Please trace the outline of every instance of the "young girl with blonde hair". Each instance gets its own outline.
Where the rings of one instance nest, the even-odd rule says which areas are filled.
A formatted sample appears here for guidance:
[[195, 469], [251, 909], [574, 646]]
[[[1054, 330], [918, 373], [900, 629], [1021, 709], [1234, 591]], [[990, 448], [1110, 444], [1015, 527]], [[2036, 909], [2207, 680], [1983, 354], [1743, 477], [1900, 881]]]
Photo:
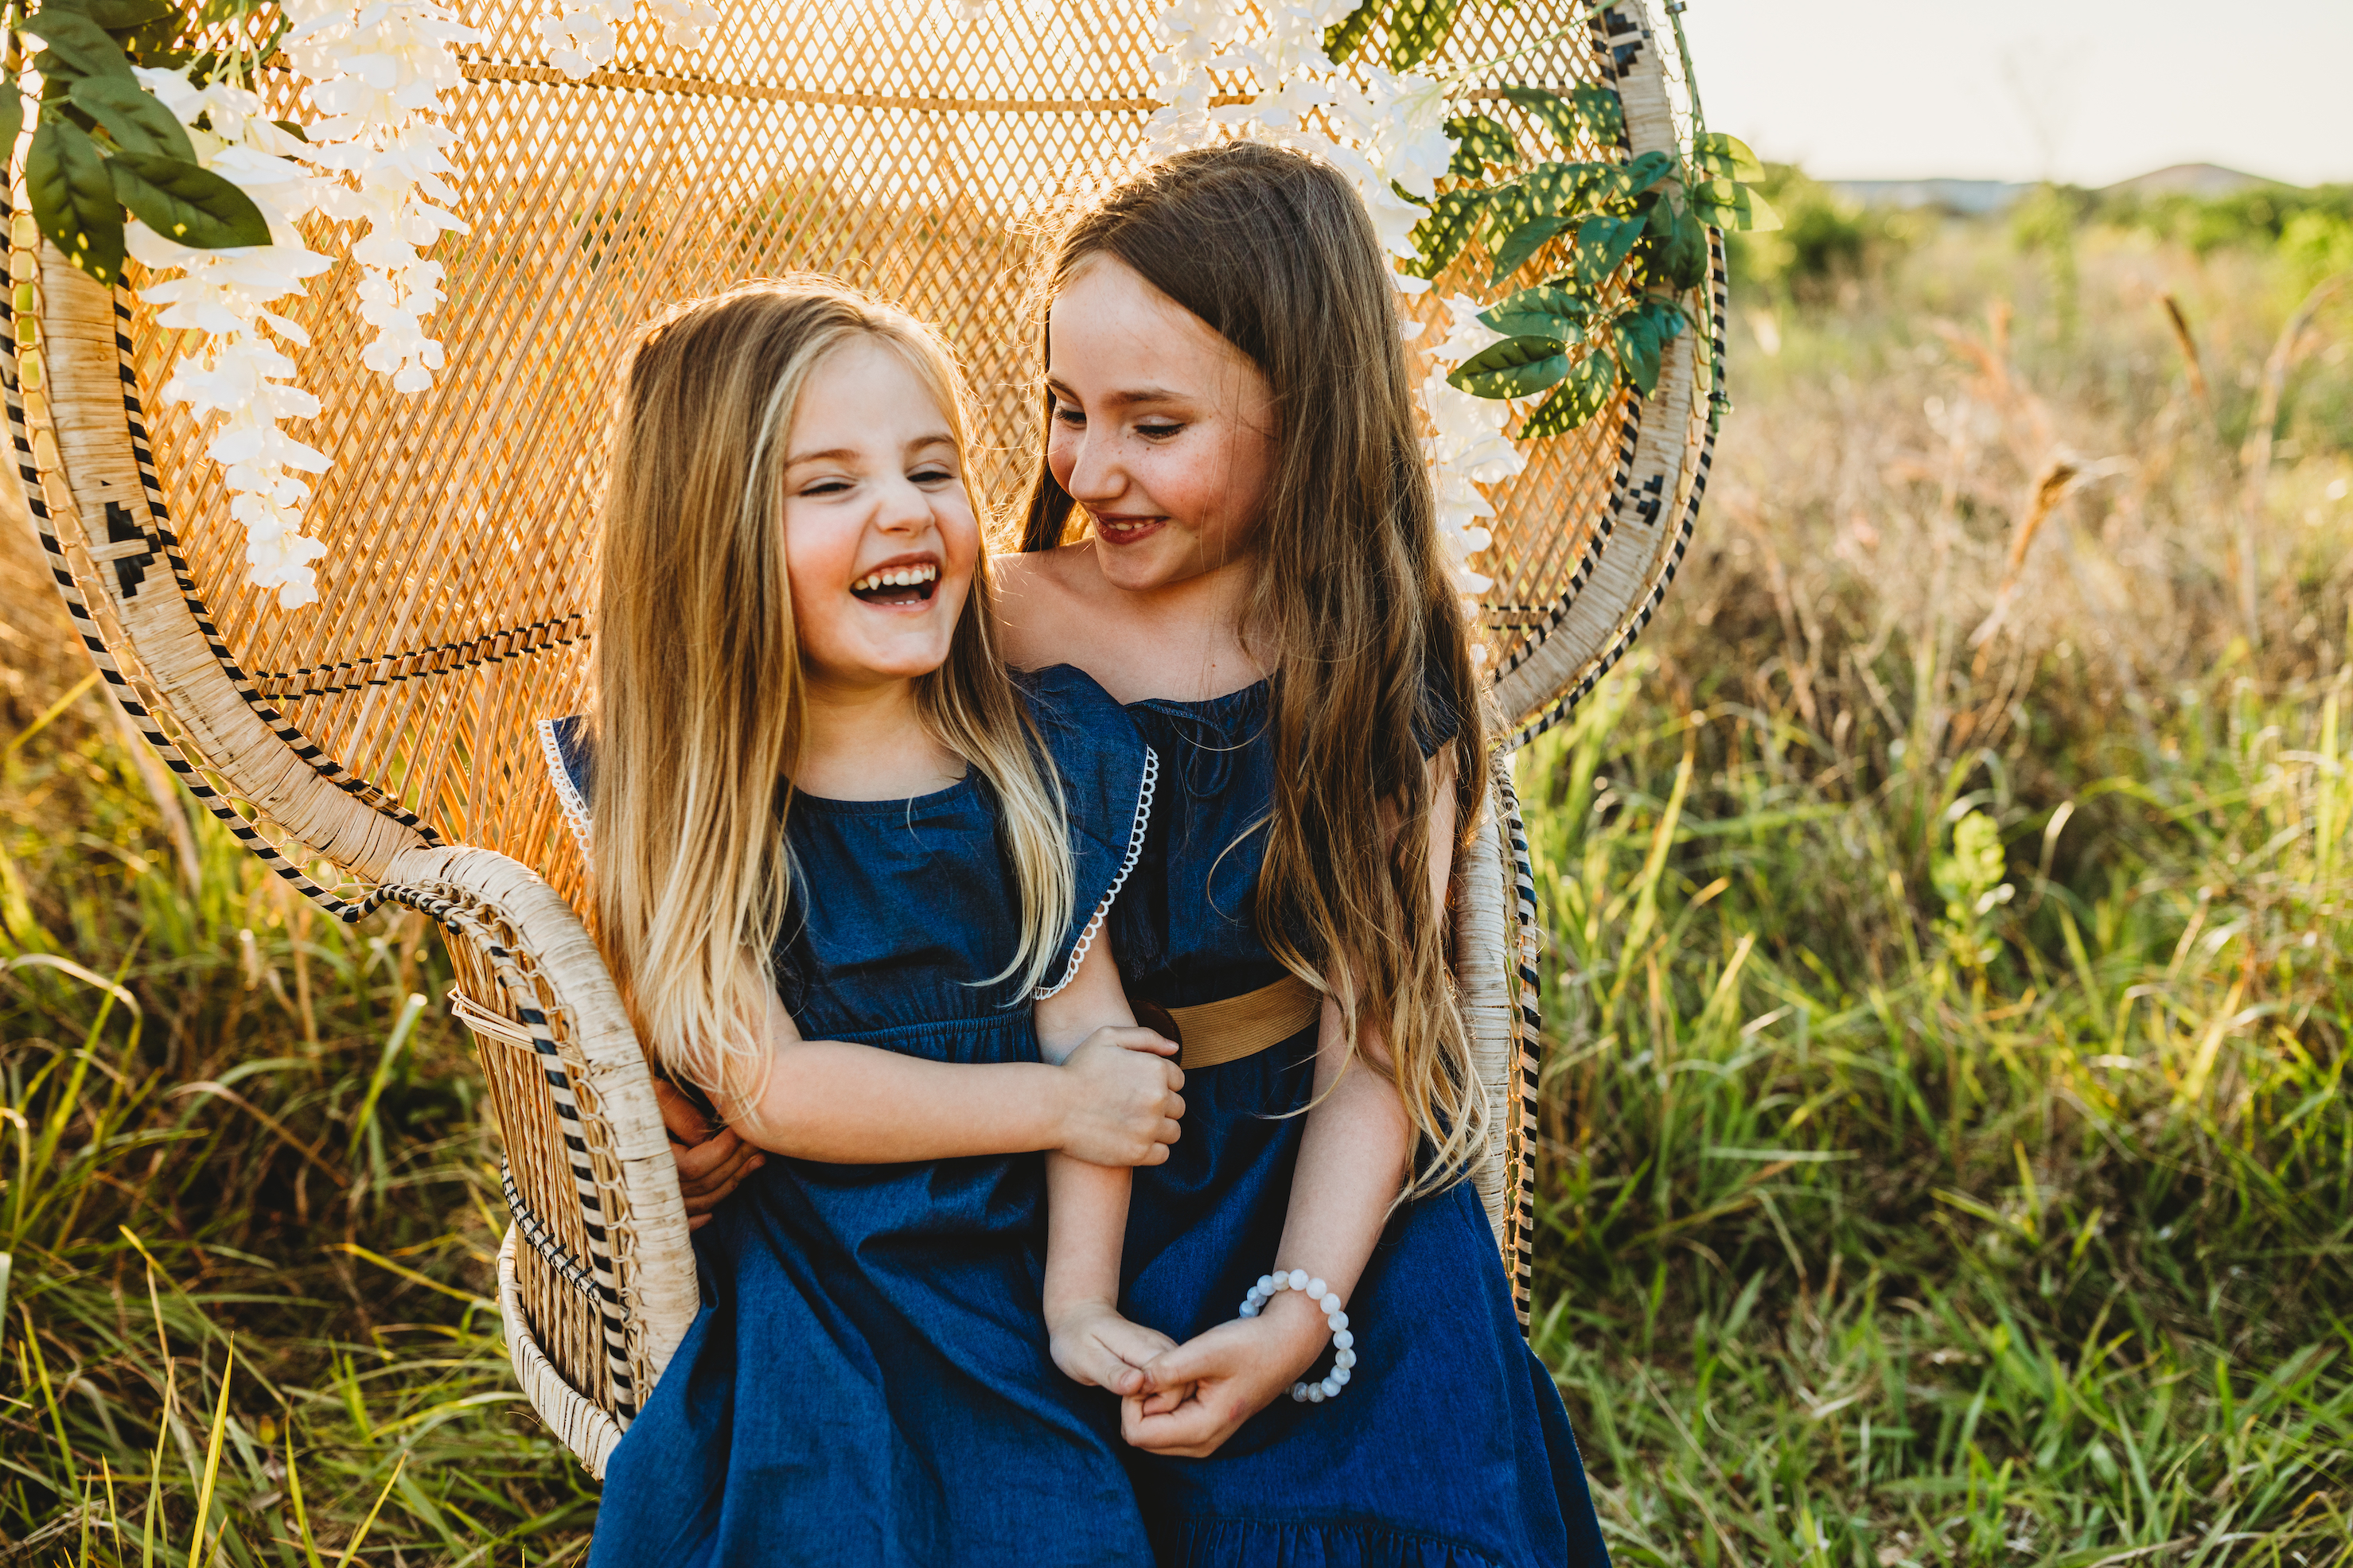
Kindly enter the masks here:
[[1129, 1168], [1165, 1159], [1184, 1108], [1167, 1042], [1132, 1025], [1103, 929], [1148, 822], [1158, 763], [1130, 721], [1088, 677], [1066, 668], [1008, 681], [995, 644], [983, 542], [964, 473], [965, 405], [954, 363], [932, 332], [894, 309], [817, 279], [753, 285], [679, 310], [647, 331], [627, 368], [603, 509], [595, 705], [546, 731], [559, 785], [588, 810], [597, 936], [650, 1050], [768, 1159], [696, 1238], [707, 1304], [610, 1460], [592, 1563], [1135, 1563], [1149, 1561], [1108, 1397], [1081, 1384], [1139, 1391], [1138, 1365], [1173, 1342], [1122, 1321], [1113, 1306]]
[[1122, 1301], [1129, 1316], [1186, 1342], [1152, 1362], [1122, 1414], [1140, 1500], [1162, 1564], [1397, 1564], [1530, 1568], [1608, 1563], [1559, 1393], [1522, 1339], [1495, 1241], [1467, 1175], [1497, 1135], [1451, 993], [1442, 914], [1453, 854], [1482, 801], [1488, 761], [1480, 689], [1437, 526], [1392, 289], [1368, 216], [1340, 176], [1304, 156], [1243, 142], [1176, 156], [1122, 184], [1069, 225], [1054, 255], [1045, 324], [1044, 427], [1021, 554], [1001, 567], [1001, 620], [1017, 666], [1077, 663], [1124, 702], [1168, 770], [1141, 861], [1113, 918], [1128, 995], [1182, 1040], [1188, 1107], [1184, 1141], [1134, 1180]]

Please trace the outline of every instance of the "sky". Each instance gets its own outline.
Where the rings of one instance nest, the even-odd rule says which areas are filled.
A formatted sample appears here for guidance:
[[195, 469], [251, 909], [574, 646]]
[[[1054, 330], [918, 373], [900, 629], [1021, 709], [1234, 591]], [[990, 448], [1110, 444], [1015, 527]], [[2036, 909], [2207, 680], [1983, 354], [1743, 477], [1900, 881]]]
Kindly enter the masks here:
[[1708, 126], [1743, 139], [1763, 158], [1800, 163], [1817, 177], [1837, 179], [1949, 177], [2030, 181], [2049, 178], [2095, 187], [2175, 163], [2208, 162], [2298, 184], [2353, 180], [2353, 0], [1691, 0], [1683, 17]]

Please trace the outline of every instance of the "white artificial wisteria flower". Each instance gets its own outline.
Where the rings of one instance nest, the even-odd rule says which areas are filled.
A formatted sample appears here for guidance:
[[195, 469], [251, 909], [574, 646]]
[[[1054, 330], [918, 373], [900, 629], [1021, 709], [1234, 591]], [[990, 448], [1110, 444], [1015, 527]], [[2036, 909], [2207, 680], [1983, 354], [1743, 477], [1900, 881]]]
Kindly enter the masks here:
[[1512, 412], [1509, 403], [1473, 396], [1454, 387], [1446, 378], [1449, 371], [1504, 336], [1477, 320], [1482, 306], [1477, 301], [1458, 294], [1443, 300], [1451, 319], [1448, 337], [1430, 350], [1432, 368], [1420, 387], [1420, 397], [1430, 428], [1423, 447], [1431, 470], [1440, 534], [1452, 558], [1457, 586], [1466, 596], [1482, 593], [1493, 584], [1470, 565], [1471, 559], [1491, 546], [1493, 536], [1478, 520], [1494, 515], [1483, 489], [1520, 473], [1527, 466], [1525, 453], [1504, 432]]
[[[612, 64], [617, 56], [619, 28], [635, 18], [638, 0], [559, 0], [554, 15], [538, 17], [535, 26], [550, 64], [575, 81]], [[699, 45], [705, 31], [722, 19], [718, 10], [705, 0], [647, 0], [647, 12], [660, 28], [665, 44], [689, 49]], [[960, 0], [959, 8], [965, 21], [976, 20], [986, 7], [986, 0]]]
[[1457, 84], [1409, 72], [1397, 74], [1368, 68], [1363, 94], [1369, 108], [1362, 122], [1368, 152], [1393, 182], [1412, 195], [1427, 200], [1434, 195], [1437, 180], [1447, 173], [1459, 143], [1444, 130], [1450, 109], [1449, 96]]
[[704, 33], [721, 20], [721, 15], [714, 5], [704, 0], [648, 0], [648, 11], [660, 26], [664, 41], [674, 47], [691, 48], [699, 46]]
[[540, 16], [534, 24], [550, 64], [575, 81], [611, 63], [617, 54], [619, 26], [634, 18], [636, 0], [563, 0], [555, 15]]
[[366, 367], [390, 376], [396, 391], [425, 391], [443, 359], [441, 345], [423, 332], [423, 320], [441, 300], [442, 266], [422, 254], [445, 232], [467, 232], [467, 226], [446, 207], [456, 196], [445, 180], [456, 133], [428, 117], [444, 111], [440, 94], [462, 81], [454, 48], [482, 37], [438, 0], [375, 0], [356, 8], [345, 0], [288, 0], [287, 53], [309, 79], [307, 96], [327, 119], [313, 127], [309, 162], [343, 178], [327, 181], [318, 205], [332, 217], [365, 226], [351, 254], [362, 269], [356, 290], [361, 315], [377, 332], [361, 357]]
[[1155, 31], [1162, 47], [1150, 57], [1155, 95], [1162, 107], [1146, 120], [1142, 147], [1146, 156], [1156, 156], [1214, 140], [1218, 121], [1212, 119], [1211, 101], [1216, 90], [1211, 70], [1221, 68], [1230, 71], [1244, 66], [1239, 58], [1226, 58], [1229, 51], [1239, 49], [1249, 24], [1244, 11], [1224, 0], [1175, 0], [1155, 19]]
[[302, 329], [270, 308], [332, 264], [305, 247], [292, 221], [314, 206], [321, 183], [290, 157], [304, 144], [270, 121], [259, 96], [226, 82], [197, 89], [180, 72], [141, 68], [140, 82], [185, 126], [200, 163], [239, 187], [261, 212], [269, 228], [270, 244], [206, 250], [181, 245], [134, 219], [125, 226], [126, 249], [156, 279], [142, 287], [142, 297], [159, 307], [159, 325], [203, 333], [198, 348], [180, 362], [159, 393], [164, 400], [185, 404], [198, 422], [216, 416], [205, 450], [223, 468], [232, 517], [247, 531], [248, 579], [290, 609], [317, 601], [313, 563], [325, 547], [303, 532], [302, 507], [311, 492], [301, 476], [326, 468], [325, 455], [280, 429], [280, 420], [312, 417], [319, 410], [315, 397], [292, 383], [296, 368], [269, 335], [307, 344]]

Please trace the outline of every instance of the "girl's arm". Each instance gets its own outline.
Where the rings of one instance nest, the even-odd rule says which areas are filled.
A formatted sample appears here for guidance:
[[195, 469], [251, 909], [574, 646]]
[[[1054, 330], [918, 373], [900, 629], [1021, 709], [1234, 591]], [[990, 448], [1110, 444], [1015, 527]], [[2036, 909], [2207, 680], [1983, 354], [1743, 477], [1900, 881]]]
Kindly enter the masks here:
[[[1132, 1177], [1129, 1169], [1095, 1163], [1069, 1152], [1054, 1152], [1047, 1156], [1049, 1242], [1044, 1283], [1044, 1311], [1055, 1361], [1064, 1373], [1081, 1384], [1101, 1385], [1123, 1395], [1140, 1393], [1145, 1384], [1141, 1367], [1175, 1346], [1167, 1336], [1129, 1322], [1117, 1312], [1120, 1266]], [[1089, 1030], [1125, 1035], [1134, 1021], [1106, 943], [1099, 941], [1089, 949], [1076, 974], [1061, 991], [1037, 1005], [1036, 1020], [1041, 1052], [1049, 1062], [1062, 1062], [1091, 1036]], [[1172, 1095], [1171, 1117], [1182, 1115], [1182, 1099]], [[1182, 1072], [1170, 1065], [1172, 1087], [1181, 1086]]]
[[1164, 1162], [1182, 1112], [1176, 1045], [1142, 1027], [1096, 1028], [1058, 1062], [971, 1065], [932, 1062], [856, 1043], [802, 1039], [779, 999], [770, 994], [765, 1021], [772, 1065], [755, 1107], [719, 1099], [723, 1118], [744, 1140], [772, 1152], [826, 1163], [878, 1163], [1057, 1150], [1099, 1165], [1126, 1166]]
[[[1369, 1259], [1404, 1182], [1414, 1142], [1412, 1124], [1394, 1083], [1381, 1072], [1346, 1067], [1346, 1041], [1339, 1006], [1327, 996], [1322, 1017], [1314, 1089], [1321, 1100], [1306, 1117], [1282, 1242], [1263, 1271], [1304, 1269], [1346, 1302]], [[1319, 1359], [1330, 1338], [1324, 1314], [1299, 1291], [1278, 1292], [1258, 1317], [1221, 1322], [1145, 1368], [1146, 1394], [1123, 1401], [1123, 1432], [1132, 1445], [1156, 1452], [1198, 1458], [1214, 1453], [1246, 1420], [1283, 1394]], [[1451, 870], [1456, 816], [1451, 747], [1431, 759], [1429, 858], [1433, 918], [1443, 907]], [[1358, 1049], [1375, 1064], [1387, 1065], [1386, 1046], [1376, 1031], [1360, 1028]]]

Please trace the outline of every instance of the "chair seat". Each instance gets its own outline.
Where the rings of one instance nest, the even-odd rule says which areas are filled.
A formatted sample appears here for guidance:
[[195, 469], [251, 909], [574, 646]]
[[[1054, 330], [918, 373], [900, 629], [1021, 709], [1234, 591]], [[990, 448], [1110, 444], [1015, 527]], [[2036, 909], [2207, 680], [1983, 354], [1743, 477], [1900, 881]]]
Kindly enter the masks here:
[[557, 1372], [534, 1338], [522, 1304], [517, 1269], [518, 1248], [522, 1244], [519, 1226], [510, 1226], [497, 1259], [498, 1304], [512, 1367], [525, 1397], [557, 1437], [598, 1480], [603, 1479], [609, 1457], [624, 1434], [615, 1418], [566, 1382]]

